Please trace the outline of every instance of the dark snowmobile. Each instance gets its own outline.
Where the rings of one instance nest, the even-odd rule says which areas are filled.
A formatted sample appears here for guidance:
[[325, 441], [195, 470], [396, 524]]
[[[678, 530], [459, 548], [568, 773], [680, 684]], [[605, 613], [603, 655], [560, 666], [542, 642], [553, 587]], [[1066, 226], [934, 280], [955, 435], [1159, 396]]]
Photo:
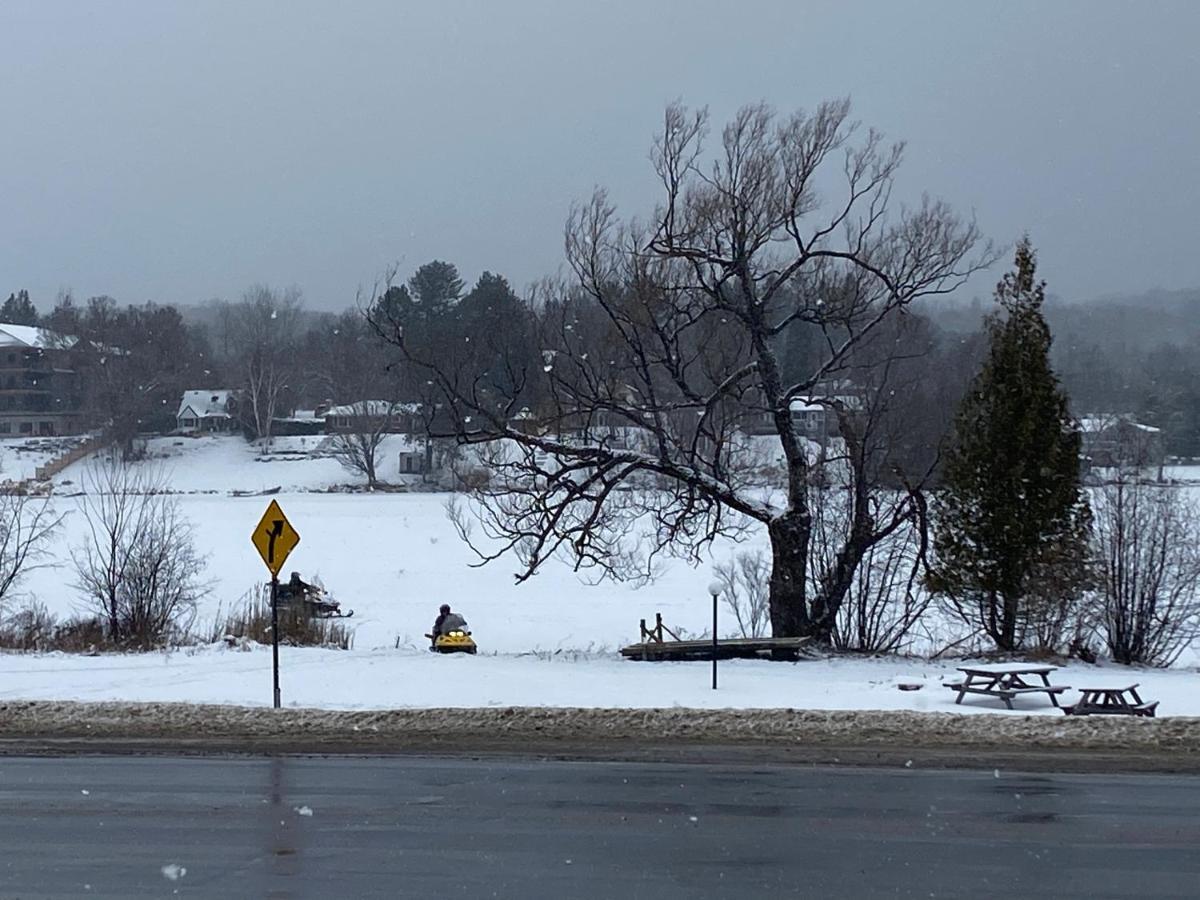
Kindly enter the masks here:
[[353, 616], [353, 610], [343, 612], [340, 605], [321, 585], [303, 582], [298, 573], [293, 572], [290, 580], [279, 584], [277, 590], [277, 600], [281, 608], [285, 607], [301, 609], [312, 618], [347, 618]]

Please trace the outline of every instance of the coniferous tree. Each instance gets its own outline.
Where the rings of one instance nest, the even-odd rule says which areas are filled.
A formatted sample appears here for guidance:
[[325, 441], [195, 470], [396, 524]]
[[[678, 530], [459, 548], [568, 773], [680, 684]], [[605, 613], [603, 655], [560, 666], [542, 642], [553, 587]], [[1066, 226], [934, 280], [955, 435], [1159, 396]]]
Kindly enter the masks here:
[[1080, 434], [1068, 412], [1067, 400], [1049, 363], [1051, 336], [1042, 312], [1044, 283], [1035, 280], [1036, 255], [1027, 237], [1016, 248], [1014, 270], [1006, 274], [995, 291], [1001, 309], [989, 317], [986, 326], [990, 343], [988, 355], [963, 399], [955, 422], [955, 440], [945, 464], [943, 486], [936, 503], [935, 564], [930, 587], [951, 599], [960, 613], [984, 632], [1000, 651], [1013, 651], [1031, 642], [1044, 646], [1059, 638], [1086, 578], [1086, 542], [1091, 513], [1080, 483]]
[[[434, 260], [419, 267], [404, 286], [391, 285], [367, 310], [368, 321], [375, 333], [387, 340], [389, 335], [403, 335], [405, 340], [438, 358], [460, 355], [466, 344], [455, 332], [457, 308], [464, 286], [455, 264]], [[438, 401], [435, 382], [415, 367], [405, 365], [397, 367], [396, 382], [406, 401], [418, 403], [424, 428], [425, 474], [432, 473]]]
[[37, 326], [39, 317], [36, 308], [32, 303], [27, 290], [22, 290], [10, 295], [0, 308], [0, 323], [22, 325]]
[[457, 269], [453, 264], [438, 260], [434, 260], [419, 267], [409, 280], [408, 285], [412, 300], [421, 305], [423, 315], [431, 320], [448, 313], [461, 296], [464, 286]]
[[522, 376], [522, 372], [533, 371], [539, 359], [533, 334], [533, 316], [529, 306], [516, 295], [504, 277], [485, 271], [470, 292], [465, 295], [456, 307], [456, 340], [460, 341], [469, 358], [469, 367], [478, 381], [480, 390], [531, 403], [530, 386]]

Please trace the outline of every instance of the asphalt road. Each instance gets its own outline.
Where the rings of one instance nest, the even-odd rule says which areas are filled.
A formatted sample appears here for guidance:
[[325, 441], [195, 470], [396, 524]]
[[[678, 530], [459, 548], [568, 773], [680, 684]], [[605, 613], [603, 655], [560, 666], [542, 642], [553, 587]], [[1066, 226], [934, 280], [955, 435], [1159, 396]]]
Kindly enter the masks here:
[[245, 759], [74, 756], [65, 758], [0, 758], [0, 897], [318, 897], [687, 898], [708, 897], [1195, 897], [1200, 889], [1200, 777], [1059, 775], [988, 772], [347, 757]]

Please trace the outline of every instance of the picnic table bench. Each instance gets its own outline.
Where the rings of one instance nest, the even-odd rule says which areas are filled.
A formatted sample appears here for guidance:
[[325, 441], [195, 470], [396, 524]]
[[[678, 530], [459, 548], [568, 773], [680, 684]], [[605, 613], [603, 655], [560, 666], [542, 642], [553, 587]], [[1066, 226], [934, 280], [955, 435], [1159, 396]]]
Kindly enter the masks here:
[[[966, 693], [974, 693], [1001, 699], [1009, 710], [1013, 709], [1013, 698], [1022, 695], [1040, 693], [1046, 694], [1054, 706], [1058, 707], [1057, 695], [1069, 689], [1066, 685], [1050, 685], [1048, 676], [1058, 666], [1021, 663], [957, 667], [966, 676], [963, 680], [945, 685], [958, 693], [955, 703], [960, 705]], [[1040, 676], [1041, 684], [1031, 683], [1026, 677]]]
[[1062, 707], [1064, 713], [1070, 715], [1109, 714], [1154, 717], [1158, 702], [1145, 703], [1137, 692], [1138, 683], [1122, 687], [1102, 687], [1080, 688], [1080, 698], [1075, 704]]

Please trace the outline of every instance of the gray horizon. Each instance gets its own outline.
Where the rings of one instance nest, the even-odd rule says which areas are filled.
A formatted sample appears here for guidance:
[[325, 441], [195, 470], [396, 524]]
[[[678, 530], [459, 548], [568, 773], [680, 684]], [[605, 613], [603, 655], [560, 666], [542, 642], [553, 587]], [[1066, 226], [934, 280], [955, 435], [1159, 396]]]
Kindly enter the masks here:
[[[60, 291], [180, 305], [236, 299], [253, 283], [300, 287], [310, 310], [342, 310], [394, 264], [403, 276], [433, 258], [454, 262], [469, 285], [485, 270], [505, 275], [518, 290], [562, 265], [562, 227], [570, 204], [603, 184], [626, 216], [647, 213], [659, 199], [647, 154], [667, 102], [710, 107], [716, 128], [744, 103], [765, 100], [784, 112], [848, 94], [857, 118], [908, 144], [896, 197], [911, 202], [925, 192], [946, 200], [1002, 245], [1030, 233], [1050, 293], [1068, 300], [1200, 286], [1190, 215], [1200, 199], [1200, 5], [1191, 2], [925, 3], [750, 2], [558, 3], [542, 0], [414, 5], [366, 0], [345, 7], [313, 2], [110, 2], [102, 4], [5, 0], [0, 15], [7, 51], [0, 92], [6, 135], [0, 150], [0, 298], [24, 287], [44, 313]], [[1007, 262], [1003, 260], [957, 296], [986, 296]]]

